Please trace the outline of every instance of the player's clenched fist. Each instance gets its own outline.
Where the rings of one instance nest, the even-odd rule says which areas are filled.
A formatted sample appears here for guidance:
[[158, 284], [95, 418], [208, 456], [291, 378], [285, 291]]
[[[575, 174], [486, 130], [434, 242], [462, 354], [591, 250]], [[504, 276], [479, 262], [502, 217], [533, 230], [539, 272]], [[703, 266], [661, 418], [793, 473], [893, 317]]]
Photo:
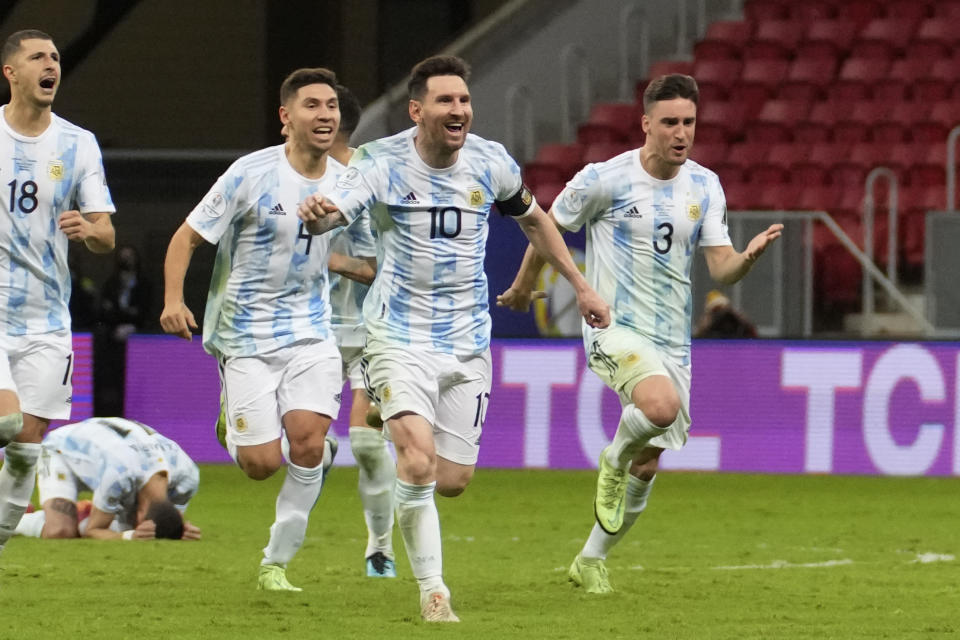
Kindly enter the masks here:
[[59, 229], [64, 232], [71, 241], [82, 241], [91, 235], [92, 223], [86, 220], [82, 214], [77, 210], [69, 210], [60, 215], [58, 222]]

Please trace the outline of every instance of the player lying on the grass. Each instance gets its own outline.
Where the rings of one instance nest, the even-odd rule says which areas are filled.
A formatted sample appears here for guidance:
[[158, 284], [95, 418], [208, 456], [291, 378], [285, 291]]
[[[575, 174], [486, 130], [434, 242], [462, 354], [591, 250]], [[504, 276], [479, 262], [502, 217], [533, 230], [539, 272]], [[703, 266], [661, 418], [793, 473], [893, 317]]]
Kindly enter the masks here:
[[[177, 443], [141, 423], [121, 418], [92, 418], [53, 430], [43, 440], [37, 482], [42, 510], [24, 515], [16, 530], [16, 534], [44, 538], [147, 539], [159, 538], [200, 540], [201, 529], [182, 518], [188, 503], [198, 489], [199, 473], [197, 466]], [[93, 491], [92, 502], [88, 518], [79, 517], [77, 497], [80, 491]]]
[[[594, 505], [596, 524], [568, 572], [571, 580], [593, 594], [612, 591], [603, 562], [609, 552], [624, 536], [646, 506], [663, 449], [680, 449], [686, 442], [690, 425], [691, 266], [695, 249], [702, 247], [712, 279], [729, 285], [742, 279], [771, 242], [780, 237], [783, 224], [774, 224], [753, 238], [742, 253], [735, 250], [728, 235], [725, 198], [717, 175], [687, 158], [694, 139], [698, 99], [697, 83], [689, 75], [667, 75], [653, 80], [644, 92], [642, 126], [646, 139], [643, 146], [601, 163], [588, 165], [573, 178], [553, 203], [549, 215], [562, 230], [576, 231], [587, 226], [587, 277], [603, 298], [613, 303], [613, 321], [607, 329], [583, 325], [584, 344], [590, 368], [621, 398], [622, 414], [612, 443], [601, 453]], [[511, 288], [498, 297], [498, 304], [520, 311], [528, 310], [533, 286], [544, 261], [530, 247]]]

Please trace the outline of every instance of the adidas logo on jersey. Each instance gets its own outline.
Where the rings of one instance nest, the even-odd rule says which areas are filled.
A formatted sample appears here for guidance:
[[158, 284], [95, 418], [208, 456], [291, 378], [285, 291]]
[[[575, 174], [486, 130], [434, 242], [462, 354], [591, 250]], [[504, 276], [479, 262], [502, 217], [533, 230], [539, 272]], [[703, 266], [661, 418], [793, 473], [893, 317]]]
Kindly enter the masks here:
[[414, 192], [410, 191], [412, 192], [409, 193], [401, 199], [401, 204], [419, 204], [419, 201], [416, 196]]
[[624, 217], [631, 218], [642, 218], [644, 214], [641, 214], [636, 206], [633, 206], [624, 213]]
[[269, 215], [286, 215], [285, 211], [280, 203], [277, 203], [274, 207], [269, 210]]

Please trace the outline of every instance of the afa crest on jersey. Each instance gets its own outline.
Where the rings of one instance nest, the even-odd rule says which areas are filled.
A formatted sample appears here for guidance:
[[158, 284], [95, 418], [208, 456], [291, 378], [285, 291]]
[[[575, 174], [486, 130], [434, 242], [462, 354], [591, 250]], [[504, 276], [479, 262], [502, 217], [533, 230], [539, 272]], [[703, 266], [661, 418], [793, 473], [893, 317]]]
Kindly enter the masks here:
[[469, 192], [469, 205], [475, 208], [480, 206], [484, 203], [484, 198], [482, 189], [478, 187], [474, 187]]
[[701, 209], [699, 204], [688, 204], [688, 218], [692, 221], [698, 220], [701, 216]]
[[55, 181], [62, 181], [64, 177], [64, 162], [57, 160], [52, 160], [48, 163], [47, 170], [48, 179]]

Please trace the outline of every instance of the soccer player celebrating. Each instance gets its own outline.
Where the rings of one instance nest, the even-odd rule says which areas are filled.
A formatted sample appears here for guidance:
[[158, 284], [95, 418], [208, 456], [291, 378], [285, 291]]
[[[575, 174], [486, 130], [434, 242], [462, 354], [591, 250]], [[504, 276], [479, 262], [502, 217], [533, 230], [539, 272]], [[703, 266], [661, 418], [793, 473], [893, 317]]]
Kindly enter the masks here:
[[[366, 334], [361, 313], [362, 304], [375, 273], [376, 251], [374, 240], [367, 225], [356, 225], [332, 239], [330, 271], [346, 270], [347, 277], [331, 274], [330, 287], [333, 331], [336, 337], [343, 363], [343, 378], [350, 383], [351, 403], [349, 434], [351, 449], [358, 466], [358, 488], [368, 532], [368, 539], [364, 557], [367, 577], [396, 577], [392, 540], [393, 526], [393, 491], [396, 478], [395, 463], [388, 450], [380, 428], [368, 425], [367, 415], [371, 406], [363, 378], [360, 362]], [[330, 162], [348, 163], [355, 150], [349, 146], [350, 138], [357, 126], [361, 113], [360, 103], [350, 90], [340, 84], [337, 89], [341, 114], [340, 127], [330, 154]], [[350, 260], [346, 267], [339, 264], [342, 259]]]
[[[612, 325], [608, 328], [583, 327], [584, 341], [589, 367], [620, 396], [623, 411], [612, 444], [601, 453], [594, 509], [596, 522], [583, 549], [574, 560], [568, 574], [571, 580], [591, 593], [612, 592], [604, 562], [610, 550], [625, 535], [646, 506], [662, 450], [682, 448], [689, 430], [691, 302], [690, 271], [695, 247], [702, 246], [712, 278], [729, 285], [743, 278], [768, 245], [781, 235], [782, 224], [774, 224], [751, 240], [743, 253], [733, 250], [727, 229], [725, 199], [717, 175], [687, 158], [694, 138], [698, 98], [697, 83], [688, 75], [669, 75], [654, 79], [644, 91], [642, 125], [647, 138], [644, 146], [582, 169], [558, 196], [549, 214], [563, 231], [587, 227], [587, 276], [603, 297], [614, 302]], [[498, 304], [522, 311], [528, 310], [534, 284], [543, 263], [529, 247], [512, 287], [498, 297]]]
[[50, 36], [38, 30], [25, 30], [9, 35], [0, 54], [4, 75], [10, 86], [11, 100], [0, 109], [0, 170], [8, 189], [0, 200], [0, 412], [0, 446], [5, 446], [5, 462], [0, 472], [0, 549], [7, 542], [24, 512], [34, 489], [36, 464], [44, 432], [52, 419], [69, 419], [71, 403], [72, 342], [69, 309], [70, 279], [67, 261], [68, 239], [84, 243], [92, 252], [103, 253], [113, 250], [115, 234], [110, 214], [116, 211], [106, 184], [98, 143], [92, 134], [52, 114], [52, 104], [61, 80], [60, 55]]
[[334, 227], [370, 217], [377, 238], [380, 261], [377, 276], [362, 306], [368, 336], [363, 358], [367, 387], [378, 404], [398, 455], [395, 495], [398, 522], [420, 590], [421, 616], [428, 621], [457, 621], [442, 574], [441, 535], [434, 490], [447, 497], [462, 494], [474, 472], [491, 384], [490, 331], [487, 282], [483, 267], [491, 206], [495, 203], [502, 214], [515, 218], [531, 241], [575, 288], [580, 311], [591, 325], [606, 326], [610, 309], [581, 276], [560, 236], [521, 181], [519, 167], [499, 144], [468, 134], [472, 120], [467, 64], [455, 56], [435, 56], [416, 64], [409, 80], [409, 114], [416, 126], [399, 134], [360, 146], [335, 188], [307, 198], [298, 210], [310, 233], [322, 233]]
[[[87, 420], [55, 429], [44, 438], [38, 475], [38, 486], [42, 511], [24, 515], [17, 529], [18, 534], [42, 538], [149, 539], [158, 538], [200, 540], [201, 530], [181, 517], [199, 485], [199, 469], [178, 444], [141, 423], [120, 418], [92, 418]], [[78, 516], [77, 495], [82, 490], [92, 491], [92, 505], [86, 518]]]
[[279, 116], [289, 135], [288, 142], [244, 156], [231, 165], [173, 235], [165, 260], [165, 306], [160, 320], [164, 331], [189, 339], [196, 320], [183, 301], [183, 281], [195, 248], [204, 242], [219, 244], [204, 317], [203, 347], [218, 359], [226, 422], [225, 442], [231, 455], [247, 476], [259, 481], [268, 478], [283, 465], [281, 434], [289, 440], [287, 473], [276, 502], [276, 516], [259, 570], [258, 589], [280, 591], [300, 591], [287, 581], [285, 569], [303, 542], [309, 515], [321, 491], [326, 433], [340, 406], [341, 361], [331, 329], [327, 263], [329, 238], [316, 238], [304, 232], [295, 214], [299, 200], [308, 193], [333, 187], [337, 176], [327, 160], [340, 120], [334, 73], [324, 68], [296, 69], [281, 85]]

